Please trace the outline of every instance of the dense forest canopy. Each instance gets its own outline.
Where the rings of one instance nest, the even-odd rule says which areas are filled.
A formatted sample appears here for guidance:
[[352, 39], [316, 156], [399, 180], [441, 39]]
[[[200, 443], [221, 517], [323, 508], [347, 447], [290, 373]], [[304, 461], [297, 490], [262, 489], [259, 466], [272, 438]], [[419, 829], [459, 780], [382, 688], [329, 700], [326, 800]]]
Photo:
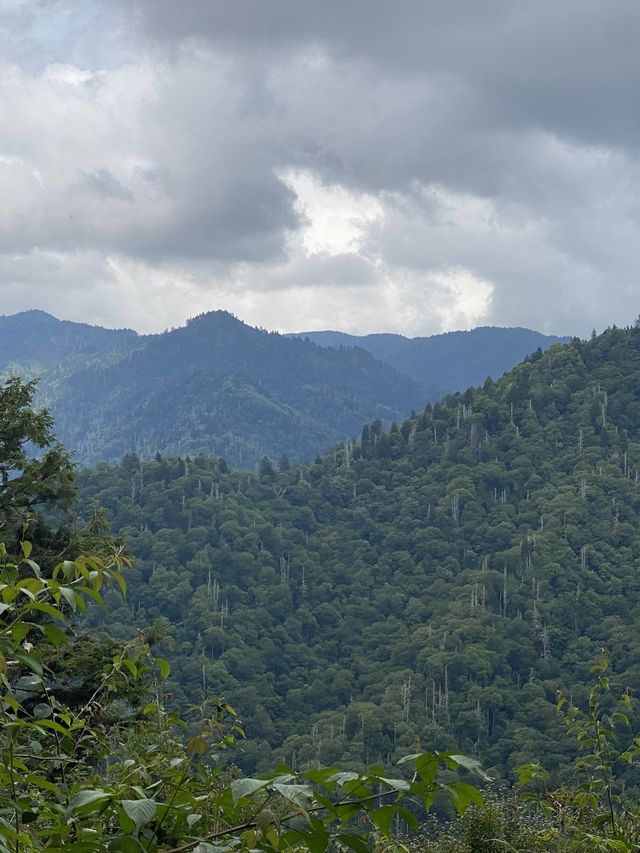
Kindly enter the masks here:
[[[588, 666], [605, 646], [610, 651], [613, 682], [640, 688], [640, 647], [634, 640], [640, 605], [638, 513], [640, 506], [640, 329], [612, 329], [597, 337], [535, 354], [496, 382], [449, 397], [385, 433], [379, 420], [364, 427], [360, 440], [336, 447], [309, 466], [263, 465], [261, 477], [229, 469], [223, 460], [202, 456], [144, 462], [130, 455], [117, 467], [100, 466], [81, 475], [83, 501], [100, 501], [136, 556], [127, 604], [110, 603], [109, 630], [122, 637], [134, 626], [157, 624], [167, 633], [167, 654], [175, 663], [172, 690], [179, 700], [196, 700], [210, 689], [233, 696], [251, 737], [240, 760], [247, 769], [282, 759], [295, 766], [340, 760], [352, 766], [391, 761], [416, 743], [465, 749], [506, 779], [523, 760], [539, 759], [561, 777], [572, 753], [552, 706], [558, 690], [584, 700]], [[107, 624], [98, 611], [92, 615], [95, 624]]]

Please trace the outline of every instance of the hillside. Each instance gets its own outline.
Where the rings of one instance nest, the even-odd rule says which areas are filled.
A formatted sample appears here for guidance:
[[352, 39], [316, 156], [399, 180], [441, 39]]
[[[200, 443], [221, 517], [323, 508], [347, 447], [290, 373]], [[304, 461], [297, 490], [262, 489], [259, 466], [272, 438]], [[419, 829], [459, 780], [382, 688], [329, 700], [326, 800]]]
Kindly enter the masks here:
[[368, 351], [377, 359], [407, 374], [418, 382], [424, 382], [426, 378], [439, 389], [439, 394], [427, 398], [432, 402], [446, 393], [461, 391], [473, 385], [479, 385], [488, 377], [496, 379], [528, 355], [540, 348], [544, 350], [557, 343], [566, 343], [570, 339], [546, 335], [524, 328], [481, 327], [468, 331], [457, 331], [425, 337], [408, 338], [398, 334], [375, 334], [356, 336], [332, 331], [304, 332], [299, 335], [323, 347], [359, 347]]
[[430, 362], [419, 352], [402, 354], [384, 363], [361, 348], [328, 349], [298, 338], [253, 329], [224, 311], [197, 316], [184, 327], [153, 335], [139, 335], [129, 330], [112, 330], [59, 320], [39, 310], [0, 318], [0, 372], [40, 379], [38, 401], [52, 410], [59, 439], [74, 452], [79, 465], [118, 460], [128, 451], [150, 459], [157, 453], [221, 456], [236, 466], [254, 471], [265, 454], [275, 460], [286, 454], [292, 462], [313, 460], [319, 449], [360, 434], [361, 423], [379, 418], [388, 426], [437, 398], [443, 365], [456, 363], [460, 390], [493, 358], [509, 367], [518, 357], [501, 344], [501, 333], [518, 332], [521, 348], [549, 344], [543, 336], [521, 330], [491, 330], [484, 336], [483, 359], [471, 356], [455, 335], [439, 337], [431, 348]]
[[185, 327], [145, 338], [144, 345], [128, 352], [115, 363], [104, 365], [98, 360], [69, 376], [50, 404], [63, 442], [75, 449], [83, 462], [120, 459], [130, 449], [148, 458], [156, 454], [208, 454], [220, 456], [241, 467], [255, 468], [261, 457], [287, 454], [294, 460], [313, 458], [318, 448], [343, 439], [359, 430], [362, 420], [372, 416], [392, 422], [419, 405], [424, 395], [415, 381], [376, 361], [364, 350], [340, 353], [252, 328], [222, 311], [196, 317]]
[[[130, 455], [117, 467], [102, 466], [82, 474], [82, 501], [100, 500], [136, 557], [125, 606], [111, 598], [109, 631], [119, 637], [154, 623], [170, 637], [165, 647], [175, 663], [172, 690], [178, 700], [198, 700], [204, 691], [225, 694], [240, 711], [251, 737], [241, 761], [248, 767], [283, 759], [297, 766], [313, 761], [355, 765], [398, 758], [419, 743], [476, 753], [501, 776], [523, 761], [540, 760], [561, 776], [571, 751], [553, 706], [559, 688], [582, 702], [589, 666], [604, 646], [610, 652], [613, 684], [640, 690], [640, 650], [636, 628], [640, 615], [640, 329], [613, 329], [586, 343], [576, 340], [526, 361], [498, 380], [450, 397], [386, 434], [377, 422], [363, 429], [361, 442], [329, 452], [314, 464], [256, 477], [202, 456], [189, 460], [163, 459], [143, 464]], [[91, 619], [99, 625], [105, 617], [96, 610]]]
[[119, 354], [136, 345], [140, 339], [136, 332], [129, 330], [114, 330], [86, 324], [60, 320], [45, 312], [36, 309], [13, 315], [0, 316], [0, 372], [5, 373], [13, 371], [24, 376], [44, 376], [50, 371], [57, 373], [76, 370], [98, 356], [105, 358], [111, 353]]

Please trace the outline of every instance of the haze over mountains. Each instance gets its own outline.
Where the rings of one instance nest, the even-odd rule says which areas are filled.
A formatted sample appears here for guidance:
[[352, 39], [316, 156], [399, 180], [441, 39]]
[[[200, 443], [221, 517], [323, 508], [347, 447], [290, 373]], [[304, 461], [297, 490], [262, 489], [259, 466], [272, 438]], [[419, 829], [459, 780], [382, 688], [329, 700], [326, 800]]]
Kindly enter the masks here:
[[[566, 343], [570, 338], [546, 335], [524, 328], [479, 327], [468, 331], [454, 331], [432, 336], [410, 338], [397, 334], [373, 334], [358, 336], [332, 331], [305, 332], [298, 335], [324, 347], [360, 347], [371, 353], [374, 357], [422, 383], [426, 375], [432, 378], [439, 396], [482, 383], [488, 376], [495, 379], [526, 356], [539, 348], [546, 349], [554, 343]], [[426, 399], [434, 401], [433, 391]]]
[[156, 454], [217, 455], [242, 468], [254, 469], [264, 455], [277, 459], [285, 453], [291, 461], [308, 461], [328, 446], [361, 434], [362, 424], [380, 418], [387, 426], [442, 396], [443, 392], [463, 389], [490, 376], [497, 377], [530, 352], [562, 340], [525, 329], [488, 328], [410, 340], [398, 335], [374, 335], [358, 338], [335, 332], [306, 333], [302, 336], [285, 336], [250, 327], [224, 311], [211, 312], [192, 319], [186, 326], [155, 335], [139, 335], [131, 330], [112, 330], [57, 319], [39, 310], [0, 318], [0, 371], [39, 379], [39, 402], [48, 406], [55, 419], [58, 438], [75, 453], [80, 464], [117, 460], [130, 451], [148, 459]]

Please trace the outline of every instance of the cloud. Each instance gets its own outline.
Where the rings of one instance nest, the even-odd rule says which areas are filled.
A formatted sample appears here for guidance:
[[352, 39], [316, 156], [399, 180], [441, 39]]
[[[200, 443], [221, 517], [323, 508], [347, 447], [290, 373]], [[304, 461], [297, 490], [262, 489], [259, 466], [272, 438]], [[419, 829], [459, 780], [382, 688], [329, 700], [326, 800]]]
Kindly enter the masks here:
[[5, 309], [68, 305], [65, 316], [150, 330], [181, 323], [189, 314], [224, 306], [251, 322], [288, 331], [316, 326], [362, 332], [386, 329], [421, 334], [480, 323], [531, 325], [548, 331], [587, 334], [591, 327], [631, 321], [637, 313], [635, 271], [640, 260], [640, 119], [635, 108], [640, 10], [632, 0], [522, 4], [506, 3], [353, 0], [210, 3], [204, 0], [178, 5], [168, 0], [7, 0], [0, 25], [0, 113], [7, 118], [0, 132], [0, 291]]

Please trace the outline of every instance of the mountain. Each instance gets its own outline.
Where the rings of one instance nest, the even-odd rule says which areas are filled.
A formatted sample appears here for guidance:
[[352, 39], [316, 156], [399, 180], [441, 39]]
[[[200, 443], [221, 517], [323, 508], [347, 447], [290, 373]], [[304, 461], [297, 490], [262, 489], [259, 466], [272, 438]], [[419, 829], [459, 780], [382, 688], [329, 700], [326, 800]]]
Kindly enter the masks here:
[[87, 324], [59, 320], [51, 315], [39, 310], [29, 310], [18, 314], [0, 316], [0, 372], [5, 373], [13, 370], [25, 376], [39, 376], [50, 370], [63, 371], [67, 369], [74, 369], [98, 356], [105, 358], [107, 353], [126, 351], [140, 339], [137, 333], [131, 330], [113, 330]]
[[441, 396], [441, 387], [466, 388], [475, 376], [501, 372], [525, 353], [549, 344], [551, 339], [527, 330], [486, 329], [413, 340], [391, 335], [370, 336], [378, 356], [361, 347], [326, 348], [300, 337], [279, 335], [250, 327], [226, 312], [213, 312], [194, 318], [184, 327], [153, 335], [139, 335], [130, 330], [113, 330], [59, 320], [39, 310], [0, 318], [0, 371], [39, 379], [38, 402], [51, 410], [61, 442], [74, 451], [79, 465], [118, 460], [128, 451], [149, 459], [157, 453], [192, 455], [200, 453], [221, 456], [234, 465], [254, 471], [265, 454], [275, 460], [286, 454], [293, 462], [312, 460], [319, 449], [360, 434], [362, 423], [380, 418], [387, 426]]
[[525, 328], [480, 327], [469, 331], [458, 331], [425, 337], [408, 338], [397, 334], [372, 334], [364, 336], [355, 336], [333, 331], [303, 332], [298, 335], [324, 347], [359, 347], [368, 351], [377, 359], [407, 374], [420, 383], [427, 381], [438, 388], [439, 393], [428, 397], [431, 402], [447, 393], [463, 390], [473, 385], [479, 385], [488, 377], [496, 379], [528, 355], [540, 348], [544, 350], [557, 343], [567, 343], [570, 338], [545, 335]]
[[116, 460], [131, 450], [149, 458], [156, 453], [215, 454], [243, 467], [255, 468], [261, 457], [288, 454], [294, 460], [313, 458], [318, 449], [359, 432], [364, 421], [373, 417], [390, 422], [423, 405], [425, 390], [410, 378], [381, 363], [363, 350], [338, 352], [249, 327], [226, 312], [214, 312], [194, 318], [186, 326], [162, 334], [144, 336], [61, 322], [41, 312], [32, 312], [0, 321], [0, 337], [5, 341], [0, 368], [41, 377], [39, 402], [48, 406], [55, 419], [58, 438], [73, 451], [81, 463]]
[[170, 690], [178, 701], [200, 701], [203, 694], [225, 695], [243, 717], [250, 740], [238, 759], [246, 768], [284, 760], [298, 768], [317, 762], [349, 767], [391, 762], [421, 745], [478, 755], [497, 778], [513, 778], [513, 769], [523, 762], [540, 761], [558, 778], [565, 779], [574, 748], [554, 709], [558, 691], [584, 706], [590, 665], [607, 648], [614, 691], [640, 690], [640, 328], [613, 329], [587, 342], [577, 340], [531, 357], [496, 381], [450, 396], [385, 433], [376, 422], [364, 428], [361, 441], [332, 449], [313, 464], [258, 476], [231, 470], [214, 458], [140, 460], [129, 455], [118, 467], [103, 466], [81, 473], [82, 500], [102, 502], [135, 557], [126, 603], [111, 595], [106, 612], [95, 610], [90, 619], [118, 638], [153, 626], [174, 666]]

